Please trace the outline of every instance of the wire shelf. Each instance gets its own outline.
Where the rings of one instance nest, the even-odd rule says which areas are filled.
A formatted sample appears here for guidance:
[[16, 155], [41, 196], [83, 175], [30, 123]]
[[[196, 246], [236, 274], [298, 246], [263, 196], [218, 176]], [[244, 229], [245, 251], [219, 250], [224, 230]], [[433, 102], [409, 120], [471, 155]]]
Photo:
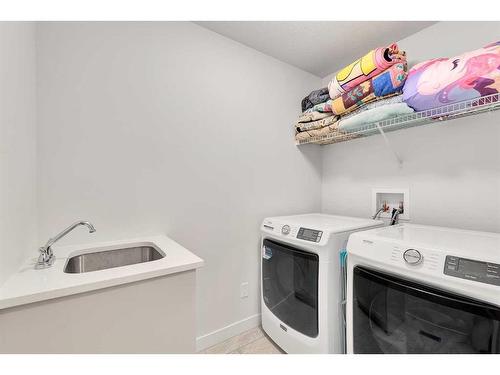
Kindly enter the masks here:
[[310, 138], [302, 140], [296, 140], [296, 145], [312, 143], [323, 145], [342, 142], [381, 133], [423, 125], [438, 121], [444, 121], [452, 119], [500, 109], [500, 93], [497, 93], [444, 106], [392, 118], [368, 124], [358, 128], [354, 131], [348, 132], [337, 131], [327, 135]]

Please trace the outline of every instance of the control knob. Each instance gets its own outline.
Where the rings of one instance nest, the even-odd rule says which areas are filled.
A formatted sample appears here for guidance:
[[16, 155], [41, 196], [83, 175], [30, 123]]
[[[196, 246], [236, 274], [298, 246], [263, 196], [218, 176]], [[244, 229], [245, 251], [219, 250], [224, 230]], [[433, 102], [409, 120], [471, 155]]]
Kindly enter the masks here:
[[403, 254], [403, 258], [405, 262], [411, 265], [417, 265], [421, 263], [423, 259], [422, 255], [418, 250], [414, 249], [407, 249]]

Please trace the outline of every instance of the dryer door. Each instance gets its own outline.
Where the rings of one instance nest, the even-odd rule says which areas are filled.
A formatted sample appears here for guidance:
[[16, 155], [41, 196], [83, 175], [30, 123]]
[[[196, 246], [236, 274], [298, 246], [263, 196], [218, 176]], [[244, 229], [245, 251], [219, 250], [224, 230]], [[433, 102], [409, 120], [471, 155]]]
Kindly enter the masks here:
[[353, 345], [354, 353], [420, 353], [424, 354], [445, 353], [500, 353], [500, 308], [454, 294], [411, 282], [403, 279], [360, 267], [354, 267], [353, 285]]
[[318, 333], [318, 279], [319, 259], [317, 254], [307, 252], [273, 241], [265, 239], [263, 243], [262, 256], [262, 291], [265, 304], [274, 315], [286, 325], [310, 337], [316, 337]]

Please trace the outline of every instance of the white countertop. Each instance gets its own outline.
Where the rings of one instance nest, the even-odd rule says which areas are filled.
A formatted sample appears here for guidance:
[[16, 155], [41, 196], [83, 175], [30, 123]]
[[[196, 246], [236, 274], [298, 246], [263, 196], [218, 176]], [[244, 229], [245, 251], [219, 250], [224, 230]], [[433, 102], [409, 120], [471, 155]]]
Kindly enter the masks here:
[[[53, 246], [56, 261], [50, 268], [35, 270], [34, 266], [37, 260], [37, 256], [30, 259], [0, 287], [0, 309], [76, 294], [175, 273], [196, 269], [204, 265], [204, 261], [174, 241], [163, 235], [137, 238], [130, 240], [123, 240], [61, 247]], [[64, 273], [63, 270], [68, 259], [73, 256], [92, 252], [109, 250], [126, 247], [145, 246], [156, 246], [165, 254], [164, 258], [153, 261], [85, 273]]]

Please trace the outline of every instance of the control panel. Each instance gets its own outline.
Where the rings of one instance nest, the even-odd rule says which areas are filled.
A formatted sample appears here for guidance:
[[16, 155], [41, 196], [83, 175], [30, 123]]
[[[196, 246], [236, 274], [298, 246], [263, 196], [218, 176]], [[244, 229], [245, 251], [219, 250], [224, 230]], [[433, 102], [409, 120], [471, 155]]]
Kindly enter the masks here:
[[500, 286], [500, 264], [479, 261], [456, 257], [454, 256], [446, 256], [444, 271], [444, 274], [452, 276], [479, 282]]
[[297, 238], [300, 239], [313, 242], [319, 242], [323, 233], [322, 231], [307, 228], [301, 227], [300, 228], [297, 234]]

